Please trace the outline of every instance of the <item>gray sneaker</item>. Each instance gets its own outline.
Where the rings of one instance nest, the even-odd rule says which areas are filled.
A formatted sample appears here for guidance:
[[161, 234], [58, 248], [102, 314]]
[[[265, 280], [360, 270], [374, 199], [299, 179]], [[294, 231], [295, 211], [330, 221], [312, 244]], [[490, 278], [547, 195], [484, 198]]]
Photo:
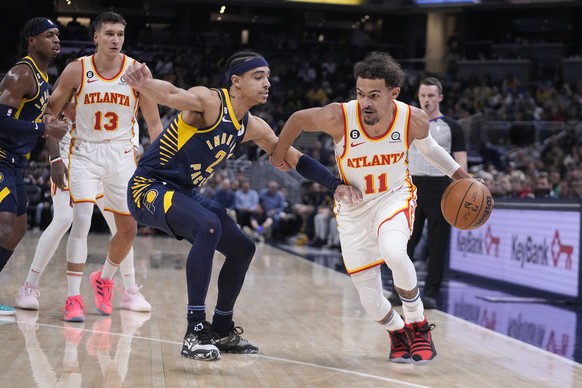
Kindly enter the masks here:
[[243, 354], [253, 354], [258, 352], [258, 347], [249, 341], [241, 337], [241, 334], [245, 331], [239, 326], [234, 326], [234, 322], [230, 331], [225, 334], [219, 334], [215, 332], [213, 334], [213, 343], [221, 352]]
[[181, 353], [182, 357], [207, 361], [214, 361], [220, 359], [220, 351], [213, 343], [210, 326], [208, 322], [204, 321], [197, 324], [193, 327], [189, 327], [184, 339]]

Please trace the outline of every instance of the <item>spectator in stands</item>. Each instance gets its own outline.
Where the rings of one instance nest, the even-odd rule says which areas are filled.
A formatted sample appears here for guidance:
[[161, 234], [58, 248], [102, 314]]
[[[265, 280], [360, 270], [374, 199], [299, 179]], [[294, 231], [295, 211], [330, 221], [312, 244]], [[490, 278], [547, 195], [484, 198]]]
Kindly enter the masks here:
[[297, 74], [297, 78], [304, 82], [306, 84], [311, 84], [315, 82], [317, 78], [317, 74], [315, 70], [308, 61], [303, 61], [305, 62], [302, 62], [301, 66]]
[[279, 185], [277, 181], [272, 180], [268, 182], [268, 187], [261, 190], [259, 194], [259, 203], [261, 204], [266, 216], [272, 218], [272, 222], [273, 224], [272, 228], [276, 229], [278, 224], [280, 220], [281, 215], [286, 207], [286, 200], [284, 195], [279, 189]]
[[561, 184], [562, 178], [562, 174], [559, 168], [554, 168], [550, 170], [549, 177], [549, 181], [553, 195], [553, 197], [558, 198], [562, 197], [560, 182]]
[[235, 193], [235, 206], [238, 224], [241, 228], [245, 226], [251, 226], [250, 221], [251, 217], [256, 211], [259, 200], [258, 194], [255, 190], [251, 188], [250, 182], [247, 179], [240, 182], [240, 188]]
[[256, 210], [253, 214], [250, 219], [250, 223], [251, 233], [248, 233], [251, 238], [258, 242], [262, 242], [266, 239], [270, 239], [272, 232], [273, 222], [273, 218], [266, 213], [265, 208], [260, 201], [256, 208]]
[[535, 179], [535, 186], [533, 194], [534, 198], [555, 198], [553, 194], [551, 186], [549, 180], [549, 174], [544, 171], [539, 173], [539, 174]]
[[229, 216], [236, 221], [237, 219], [236, 211], [235, 206], [236, 198], [235, 193], [232, 189], [231, 180], [227, 178], [224, 178], [220, 187], [214, 194], [213, 199], [222, 205], [226, 210]]
[[333, 202], [327, 202], [319, 206], [314, 217], [314, 239], [308, 243], [310, 246], [340, 249], [339, 234], [337, 228], [337, 223], [333, 209]]
[[306, 189], [301, 197], [301, 203], [295, 205], [294, 210], [302, 219], [302, 231], [310, 241], [310, 245], [317, 246], [321, 246], [325, 244], [325, 241], [321, 242], [316, 240], [315, 235], [314, 218], [321, 206], [326, 207], [333, 201], [326, 190], [319, 184], [310, 182], [307, 185]]

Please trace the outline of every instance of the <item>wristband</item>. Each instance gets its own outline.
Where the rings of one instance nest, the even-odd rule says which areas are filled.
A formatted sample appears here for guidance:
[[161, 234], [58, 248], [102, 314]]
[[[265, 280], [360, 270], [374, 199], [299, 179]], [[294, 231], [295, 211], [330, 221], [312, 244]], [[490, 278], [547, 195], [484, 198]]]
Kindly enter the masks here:
[[344, 182], [335, 176], [325, 167], [319, 162], [313, 158], [305, 154], [303, 154], [300, 158], [296, 166], [296, 171], [304, 177], [320, 184], [325, 187], [333, 193], [339, 185], [344, 184]]
[[62, 161], [62, 159], [59, 155], [59, 157], [57, 157], [53, 159], [49, 158], [49, 161], [50, 165], [51, 165], [56, 162], [61, 161]]

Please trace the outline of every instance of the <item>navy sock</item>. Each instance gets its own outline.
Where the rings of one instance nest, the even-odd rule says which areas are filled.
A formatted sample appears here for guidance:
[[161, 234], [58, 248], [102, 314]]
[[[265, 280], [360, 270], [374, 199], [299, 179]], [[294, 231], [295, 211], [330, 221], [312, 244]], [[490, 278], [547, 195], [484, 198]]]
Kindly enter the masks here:
[[214, 311], [212, 326], [215, 332], [222, 334], [227, 333], [231, 331], [234, 325], [232, 321], [233, 315], [233, 310], [226, 312], [221, 311], [215, 308], [215, 313]]
[[205, 306], [190, 306], [189, 304], [188, 309], [187, 318], [188, 324], [188, 328], [194, 327], [196, 324], [206, 320], [206, 317]]
[[4, 266], [5, 266], [12, 255], [13, 253], [13, 251], [2, 247], [0, 247], [0, 272], [3, 270]]

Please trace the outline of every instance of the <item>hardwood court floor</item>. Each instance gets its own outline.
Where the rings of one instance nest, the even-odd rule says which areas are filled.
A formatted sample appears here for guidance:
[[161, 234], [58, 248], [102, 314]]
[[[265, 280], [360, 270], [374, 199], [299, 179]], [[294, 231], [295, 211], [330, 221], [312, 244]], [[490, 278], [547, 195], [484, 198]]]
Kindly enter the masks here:
[[[118, 309], [120, 293], [114, 294], [114, 312], [110, 318], [95, 313], [88, 278], [89, 273], [98, 269], [106, 251], [108, 236], [91, 234], [89, 244], [90, 256], [81, 290], [88, 308], [85, 323], [64, 323], [61, 310], [66, 297], [65, 260], [65, 240], [41, 280], [41, 310], [37, 312], [19, 310], [15, 320], [4, 317], [0, 322], [0, 362], [2, 366], [1, 387], [316, 387], [581, 387], [582, 365], [436, 310], [427, 311], [428, 320], [437, 325], [433, 333], [438, 352], [434, 361], [426, 366], [400, 365], [387, 362], [389, 343], [388, 335], [365, 315], [352, 284], [346, 275], [261, 243], [249, 271], [235, 311], [235, 322], [245, 328], [244, 336], [261, 347], [257, 355], [223, 355], [219, 362], [203, 362], [180, 358], [180, 350], [186, 324], [185, 254], [189, 244], [164, 237], [139, 237], [135, 245], [137, 278], [153, 307], [152, 313], [137, 313]], [[16, 293], [24, 280], [35, 250], [38, 235], [29, 232], [0, 276], [0, 301], [12, 304]], [[207, 305], [210, 317], [216, 298], [216, 275], [223, 258], [217, 254]]]

